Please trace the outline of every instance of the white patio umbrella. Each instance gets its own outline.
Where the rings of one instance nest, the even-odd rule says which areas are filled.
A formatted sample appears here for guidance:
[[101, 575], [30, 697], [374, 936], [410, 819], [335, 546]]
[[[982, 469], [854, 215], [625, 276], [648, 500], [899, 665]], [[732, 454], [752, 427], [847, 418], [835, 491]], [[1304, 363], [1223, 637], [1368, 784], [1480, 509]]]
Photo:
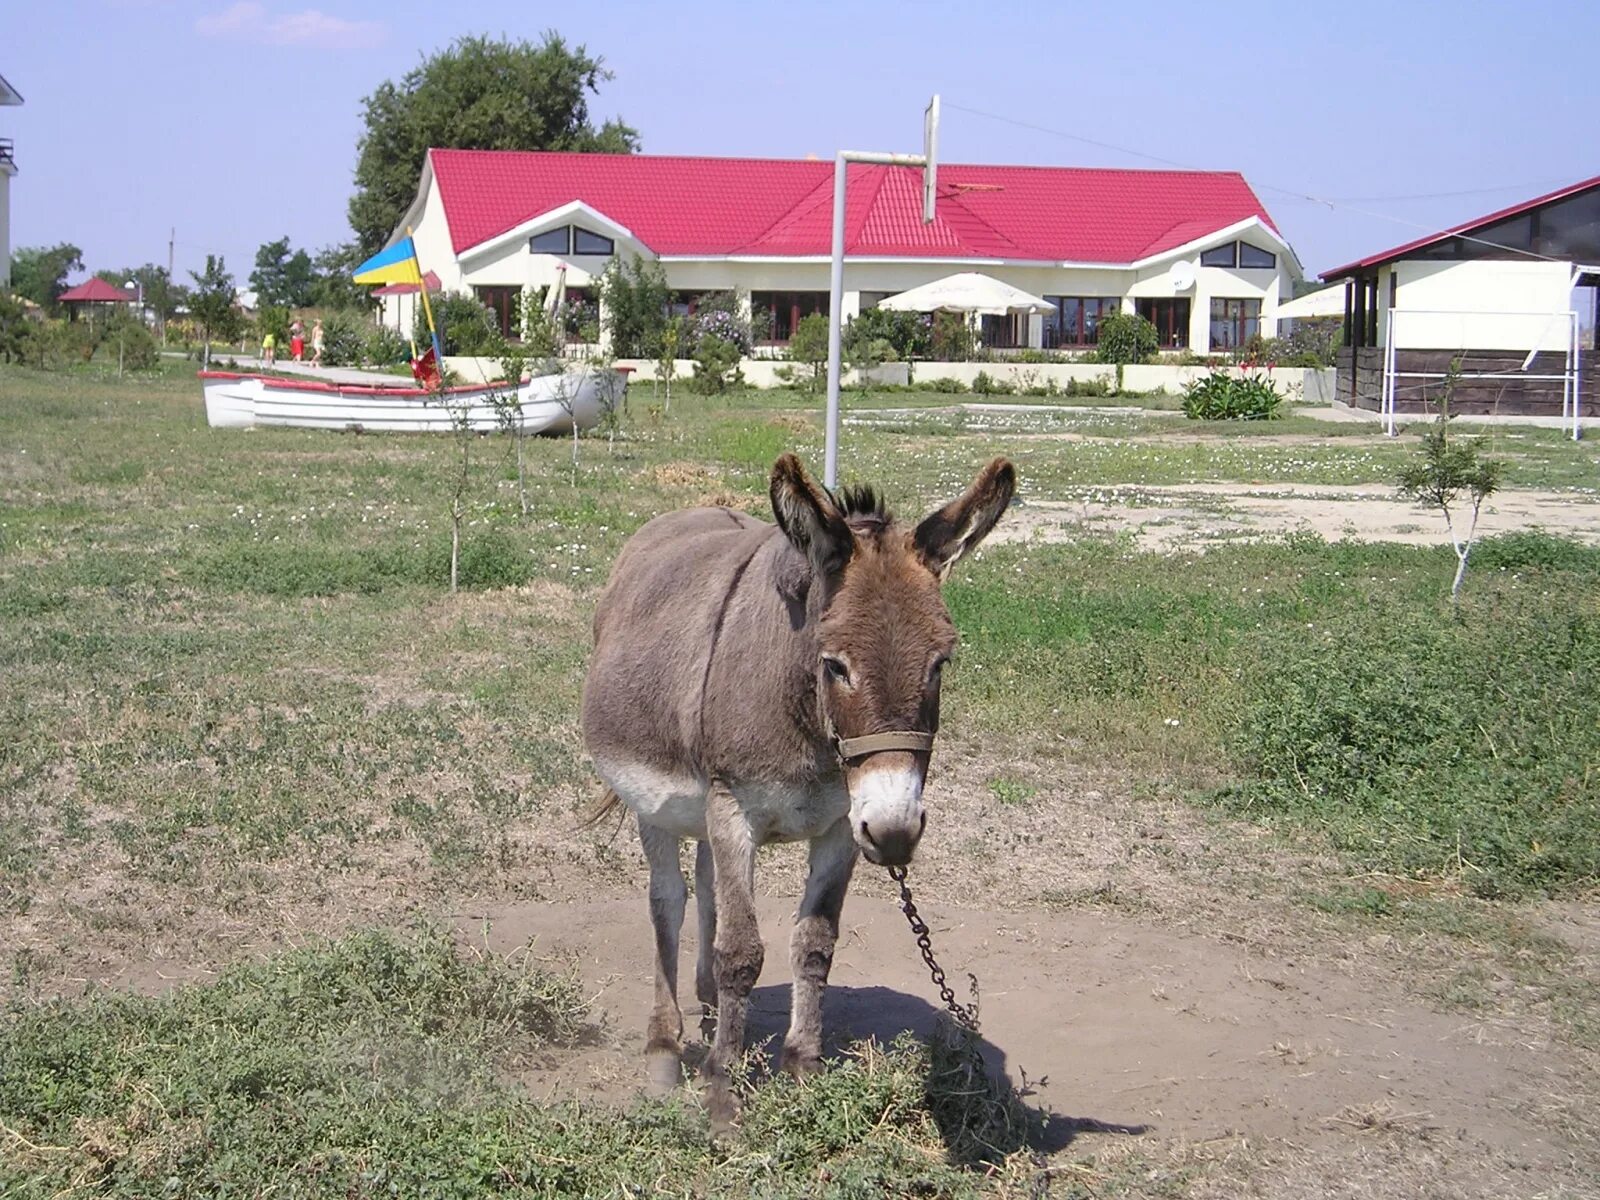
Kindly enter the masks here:
[[1279, 320], [1340, 316], [1344, 314], [1345, 294], [1345, 284], [1341, 284], [1312, 292], [1279, 305], [1276, 314]]
[[1002, 315], [1014, 312], [1036, 313], [1050, 311], [1054, 306], [1040, 297], [978, 272], [962, 272], [903, 292], [881, 301], [879, 307], [897, 311], [930, 312], [945, 310], [992, 315]]

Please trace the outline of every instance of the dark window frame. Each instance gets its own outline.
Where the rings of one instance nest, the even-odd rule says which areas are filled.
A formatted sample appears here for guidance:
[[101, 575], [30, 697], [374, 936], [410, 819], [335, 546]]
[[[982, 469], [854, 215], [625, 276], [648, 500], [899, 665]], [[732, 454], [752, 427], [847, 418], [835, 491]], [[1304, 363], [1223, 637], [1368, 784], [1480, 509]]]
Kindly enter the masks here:
[[[1237, 243], [1237, 253], [1238, 269], [1263, 270], [1277, 270], [1277, 257], [1275, 253], [1242, 241]], [[1246, 263], [1245, 258], [1247, 252], [1264, 257], [1265, 262]]]
[[752, 312], [757, 315], [763, 311], [770, 314], [771, 322], [766, 336], [757, 338], [759, 344], [771, 346], [787, 345], [801, 319], [818, 311], [825, 315], [829, 312], [830, 294], [826, 290], [791, 289], [754, 291], [750, 293]]
[[520, 327], [513, 328], [513, 318], [516, 313], [522, 289], [512, 285], [474, 285], [474, 296], [495, 316], [501, 335], [509, 340], [520, 341], [522, 336]]
[[[1237, 240], [1202, 251], [1199, 260], [1201, 266], [1230, 269], [1236, 269], [1238, 265], [1238, 245]], [[1212, 257], [1220, 254], [1226, 256], [1227, 261], [1223, 262], [1213, 261], [1207, 261]]]
[[[1097, 346], [1099, 321], [1109, 314], [1122, 311], [1122, 297], [1101, 295], [1093, 296], [1052, 294], [1043, 296], [1055, 309], [1054, 344], [1045, 348], [1079, 348]], [[1076, 303], [1075, 322], [1070, 327], [1067, 318], [1067, 306], [1069, 302]], [[1091, 304], [1094, 308], [1092, 328], [1089, 318]], [[1047, 328], [1045, 339], [1048, 344], [1052, 339]]]
[[[539, 254], [548, 254], [567, 255], [571, 253], [572, 236], [571, 238], [572, 226], [568, 225], [531, 235], [529, 239], [529, 247], [530, 253]], [[561, 237], [562, 243], [559, 249], [541, 247], [538, 243], [542, 239], [548, 239], [552, 237]]]
[[[581, 255], [597, 257], [610, 257], [615, 255], [615, 240], [579, 226], [571, 226], [571, 252], [574, 256]], [[604, 251], [582, 248], [582, 240], [586, 238], [605, 247]]]
[[[1259, 334], [1262, 308], [1261, 298], [1213, 296], [1210, 301], [1210, 310], [1208, 322], [1208, 339], [1211, 350], [1238, 348], [1247, 345], [1251, 339]], [[1219, 324], [1226, 328], [1231, 325], [1232, 342], [1224, 341], [1220, 347], [1215, 332]], [[1217, 305], [1223, 305], [1222, 317], [1217, 315]], [[1237, 306], [1236, 312], [1232, 306]]]
[[1192, 316], [1192, 300], [1188, 297], [1172, 297], [1168, 298], [1140, 298], [1135, 301], [1136, 312], [1156, 326], [1161, 348], [1165, 350], [1185, 350], [1191, 346], [1190, 331]]

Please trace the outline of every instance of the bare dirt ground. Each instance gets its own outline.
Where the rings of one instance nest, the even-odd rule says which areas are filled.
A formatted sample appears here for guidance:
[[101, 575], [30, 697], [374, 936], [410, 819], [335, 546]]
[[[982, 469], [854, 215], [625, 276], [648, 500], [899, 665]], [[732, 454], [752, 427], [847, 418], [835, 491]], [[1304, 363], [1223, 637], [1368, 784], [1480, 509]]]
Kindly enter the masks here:
[[[1168, 486], [1123, 486], [1110, 497], [1072, 501], [1028, 501], [1011, 514], [992, 536], [999, 541], [1064, 541], [1086, 533], [1132, 533], [1140, 547], [1164, 551], [1190, 550], [1233, 541], [1252, 540], [1299, 531], [1313, 532], [1331, 540], [1387, 541], [1423, 545], [1445, 544], [1449, 539], [1439, 514], [1396, 498], [1392, 488], [1356, 485], [1269, 484], [1260, 485], [1194, 483]], [[1600, 501], [1565, 492], [1518, 489], [1499, 492], [1486, 503], [1478, 527], [1479, 535], [1537, 529], [1600, 544]]]

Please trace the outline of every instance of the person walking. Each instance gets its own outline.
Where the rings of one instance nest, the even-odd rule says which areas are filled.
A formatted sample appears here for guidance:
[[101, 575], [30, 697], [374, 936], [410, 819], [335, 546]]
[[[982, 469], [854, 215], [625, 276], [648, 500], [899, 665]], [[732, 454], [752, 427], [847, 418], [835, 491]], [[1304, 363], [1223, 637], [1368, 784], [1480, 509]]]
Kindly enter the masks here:
[[316, 368], [321, 368], [325, 345], [325, 337], [322, 320], [318, 318], [314, 323], [312, 333], [312, 365]]
[[261, 346], [261, 359], [263, 366], [270, 367], [275, 365], [275, 336], [270, 329], [263, 334]]
[[290, 347], [292, 360], [297, 363], [302, 362], [304, 354], [304, 326], [297, 317], [290, 326]]

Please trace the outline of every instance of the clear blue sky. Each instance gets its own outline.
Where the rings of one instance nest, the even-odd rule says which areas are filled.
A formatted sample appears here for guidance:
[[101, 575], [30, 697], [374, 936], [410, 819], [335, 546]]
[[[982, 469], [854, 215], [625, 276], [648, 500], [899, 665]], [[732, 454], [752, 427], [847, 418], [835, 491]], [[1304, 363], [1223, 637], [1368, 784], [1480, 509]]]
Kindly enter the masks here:
[[[70, 240], [83, 248], [89, 270], [165, 260], [169, 227], [176, 225], [179, 275], [218, 251], [242, 282], [260, 243], [284, 234], [311, 249], [348, 237], [345, 215], [363, 95], [461, 34], [537, 36], [549, 26], [603, 56], [616, 77], [591, 104], [596, 119], [617, 114], [639, 129], [645, 152], [830, 157], [838, 147], [916, 151], [925, 99], [937, 89], [946, 103], [941, 152], [948, 161], [1144, 166], [1147, 160], [960, 111], [972, 108], [1194, 166], [1243, 171], [1298, 251], [1308, 274], [1600, 171], [1600, 14], [1593, 0], [1528, 0], [1515, 4], [1348, 0], [1327, 3], [1221, 4], [1102, 0], [1013, 5], [930, 2], [764, 4], [760, 0], [552, 5], [475, 0], [471, 4], [318, 0], [22, 0], [6, 5], [0, 71], [28, 102], [0, 112], [0, 136], [14, 136], [21, 175], [12, 182], [13, 246]], [[1336, 201], [1334, 210], [1276, 190], [1280, 187]]]

